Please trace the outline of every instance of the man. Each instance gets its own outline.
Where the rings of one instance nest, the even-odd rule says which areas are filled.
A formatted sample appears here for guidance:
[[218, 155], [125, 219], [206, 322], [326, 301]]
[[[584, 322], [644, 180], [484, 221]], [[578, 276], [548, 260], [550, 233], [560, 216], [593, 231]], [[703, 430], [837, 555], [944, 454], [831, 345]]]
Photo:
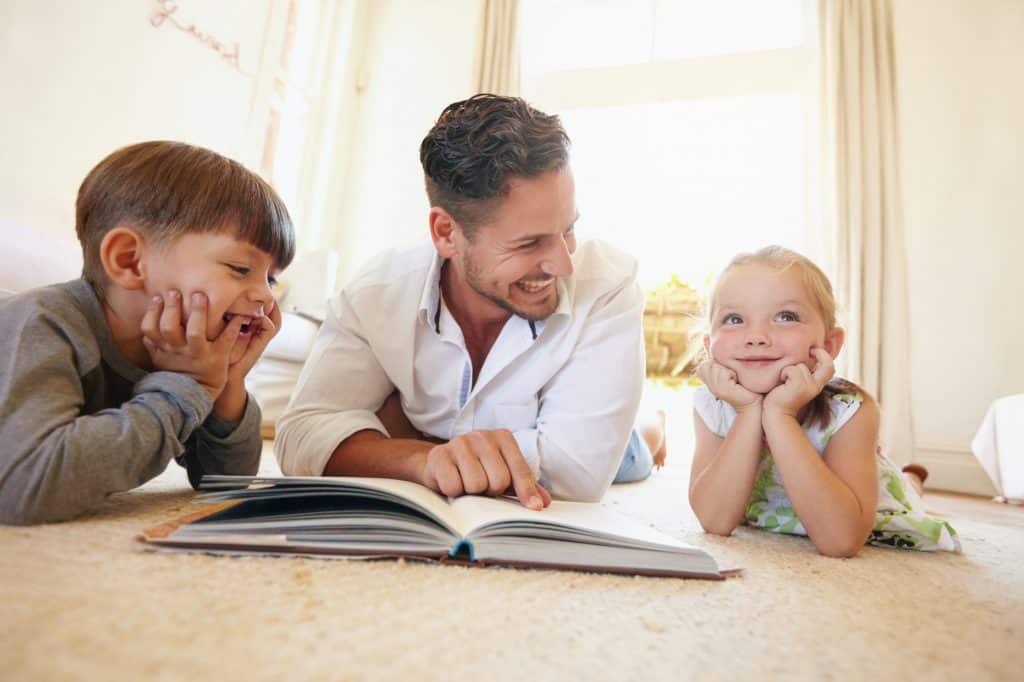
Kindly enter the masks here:
[[284, 474], [375, 476], [413, 480], [449, 496], [514, 492], [524, 505], [539, 510], [555, 498], [595, 502], [605, 493], [621, 464], [641, 469], [628, 478], [644, 478], [650, 470], [651, 453], [631, 431], [640, 398], [644, 371], [642, 322], [643, 295], [637, 283], [634, 259], [596, 241], [577, 245], [574, 227], [578, 217], [568, 154], [569, 141], [557, 117], [538, 112], [519, 98], [479, 95], [447, 107], [422, 143], [420, 153], [430, 203], [429, 222], [432, 245], [401, 253], [386, 252], [352, 281], [333, 302], [286, 413], [280, 418], [275, 451]]

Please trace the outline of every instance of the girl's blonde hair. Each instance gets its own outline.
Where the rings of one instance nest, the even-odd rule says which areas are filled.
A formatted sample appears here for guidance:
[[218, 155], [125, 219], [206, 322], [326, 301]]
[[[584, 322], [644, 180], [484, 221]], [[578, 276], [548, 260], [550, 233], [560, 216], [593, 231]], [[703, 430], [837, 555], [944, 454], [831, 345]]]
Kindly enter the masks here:
[[[709, 333], [717, 312], [717, 297], [719, 288], [727, 273], [735, 267], [748, 264], [764, 265], [780, 272], [795, 268], [812, 303], [823, 321], [827, 333], [837, 327], [837, 307], [832, 287], [825, 273], [808, 258], [792, 250], [776, 245], [771, 245], [752, 253], [741, 253], [734, 257], [718, 277], [708, 297], [706, 322]], [[842, 378], [833, 378], [825, 387], [821, 393], [810, 402], [804, 420], [805, 424], [819, 423], [822, 428], [826, 428], [831, 420], [830, 399], [837, 394], [848, 394], [866, 396], [866, 392], [854, 383]]]

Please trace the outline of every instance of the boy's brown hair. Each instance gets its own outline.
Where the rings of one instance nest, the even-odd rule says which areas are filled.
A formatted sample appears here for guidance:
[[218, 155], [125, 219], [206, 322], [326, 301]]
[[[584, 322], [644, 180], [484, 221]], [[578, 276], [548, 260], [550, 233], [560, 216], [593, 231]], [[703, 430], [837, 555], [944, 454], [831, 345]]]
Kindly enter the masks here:
[[172, 141], [149, 141], [121, 148], [105, 158], [90, 171], [80, 186], [76, 203], [76, 232], [83, 249], [83, 277], [102, 293], [107, 280], [100, 258], [100, 245], [108, 231], [119, 226], [131, 227], [156, 244], [166, 244], [187, 233], [235, 231], [237, 237], [270, 255], [278, 268], [285, 269], [294, 256], [295, 238], [291, 220], [284, 203], [268, 183], [239, 163], [207, 149]]

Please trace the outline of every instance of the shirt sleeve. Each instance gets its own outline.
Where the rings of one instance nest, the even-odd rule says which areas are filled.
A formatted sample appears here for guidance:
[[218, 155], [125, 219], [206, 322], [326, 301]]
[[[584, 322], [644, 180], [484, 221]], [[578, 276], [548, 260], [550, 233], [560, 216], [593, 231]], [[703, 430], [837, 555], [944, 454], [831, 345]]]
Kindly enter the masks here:
[[346, 294], [344, 290], [329, 308], [328, 315], [318, 334], [308, 359], [304, 366], [291, 401], [278, 422], [274, 452], [285, 475], [320, 476], [334, 451], [348, 437], [361, 430], [376, 430], [387, 437], [387, 431], [375, 413], [395, 388], [366, 339], [359, 320]]
[[121, 406], [82, 416], [86, 399], [73, 345], [59, 323], [37, 314], [27, 319], [5, 320], [5, 331], [0, 346], [3, 367], [0, 383], [0, 522], [22, 524], [69, 519], [99, 505], [108, 494], [131, 489], [162, 473], [170, 459], [181, 454], [187, 441], [213, 408], [211, 398], [194, 379], [166, 371], [149, 374], [134, 386], [132, 397]]
[[598, 501], [607, 491], [621, 462], [639, 405], [645, 372], [645, 360], [642, 331], [643, 294], [635, 279], [635, 273], [623, 285], [602, 297], [591, 310], [570, 358], [541, 391], [536, 428], [517, 431], [513, 433], [527, 461], [556, 498], [578, 501]]
[[735, 413], [730, 406], [714, 396], [706, 386], [701, 386], [693, 393], [693, 401], [694, 409], [710, 432], [721, 438], [725, 437], [729, 430], [735, 417]]
[[186, 468], [190, 484], [197, 490], [204, 474], [255, 475], [258, 471], [262, 448], [262, 438], [260, 432], [261, 411], [257, 402], [251, 394], [247, 394], [246, 406], [241, 420], [234, 422], [224, 420], [212, 411], [200, 427], [194, 431], [185, 445], [184, 452], [177, 457], [177, 462]]

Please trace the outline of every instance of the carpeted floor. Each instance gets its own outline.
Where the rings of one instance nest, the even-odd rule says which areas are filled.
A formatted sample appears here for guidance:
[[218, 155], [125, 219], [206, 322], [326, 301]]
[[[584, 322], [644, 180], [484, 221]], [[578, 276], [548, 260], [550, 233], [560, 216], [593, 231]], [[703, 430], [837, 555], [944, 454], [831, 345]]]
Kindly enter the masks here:
[[[699, 679], [951, 679], [1021, 679], [1020, 652], [1024, 646], [1024, 508], [950, 495], [928, 494], [930, 506], [949, 517], [961, 535], [966, 553], [931, 555], [868, 547], [852, 561], [819, 557], [808, 541], [741, 528], [729, 539], [703, 535], [686, 502], [689, 416], [684, 413], [671, 433], [669, 465], [644, 483], [614, 487], [605, 502], [745, 568], [741, 575], [722, 582], [622, 577], [565, 572], [459, 568], [411, 563], [162, 555], [137, 552], [132, 537], [142, 528], [198, 508], [177, 466], [139, 490], [116, 496], [99, 513], [74, 522], [32, 528], [0, 527], [0, 678], [7, 680], [403, 679], [654, 680]], [[263, 474], [277, 473], [267, 454]]]

